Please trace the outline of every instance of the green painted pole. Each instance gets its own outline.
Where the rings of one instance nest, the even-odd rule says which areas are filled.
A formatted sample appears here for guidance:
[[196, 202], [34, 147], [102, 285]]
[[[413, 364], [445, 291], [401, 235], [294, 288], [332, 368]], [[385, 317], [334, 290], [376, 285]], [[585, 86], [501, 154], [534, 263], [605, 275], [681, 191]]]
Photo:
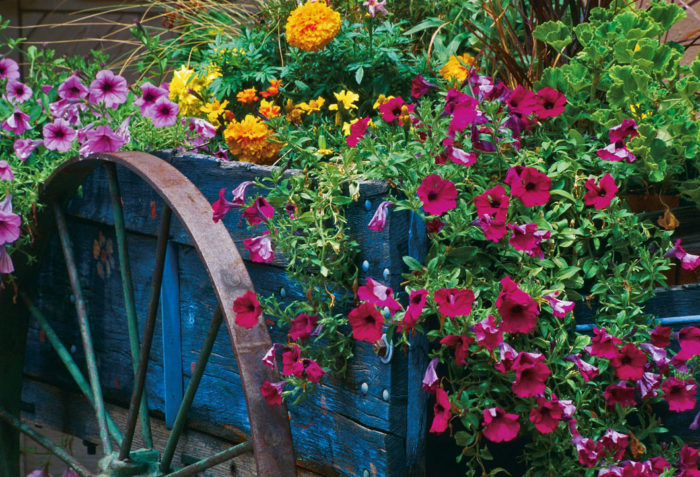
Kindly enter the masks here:
[[[21, 292], [21, 296], [31, 314], [36, 320], [45, 333], [46, 337], [60, 358], [82, 392], [94, 408], [96, 406], [91, 392], [89, 383], [83, 375], [79, 367], [71, 355], [45, 317], [37, 307]], [[111, 437], [120, 444], [122, 441], [122, 436], [120, 431], [107, 412], [106, 414], [107, 424]]]
[[160, 467], [161, 472], [168, 472], [176, 449], [179, 438], [184, 428], [189, 410], [194, 398], [210, 356], [222, 322], [223, 315], [220, 306], [218, 306], [211, 321], [209, 329], [195, 367], [192, 374], [178, 411], [173, 428], [170, 433], [162, 456]]
[[107, 429], [105, 409], [91, 333], [88, 321], [86, 304], [79, 281], [78, 272], [64, 214], [56, 203], [52, 205], [57, 224], [57, 227], [71, 286], [75, 299], [75, 304], [85, 355], [90, 382], [99, 428], [99, 432], [105, 454], [111, 454], [112, 446]]
[[[115, 163], [108, 163], [104, 165], [107, 169], [113, 214], [123, 291], [130, 347], [134, 376], [136, 376], [139, 357], [139, 343], [138, 324], [132, 278], [126, 238], [126, 233], [122, 198], [117, 176]], [[139, 414], [144, 445], [148, 448], [153, 448], [152, 434], [150, 425], [149, 412], [146, 400], [146, 392], [141, 397], [140, 413]]]
[[214, 466], [225, 462], [243, 453], [252, 451], [253, 447], [251, 441], [247, 441], [213, 455], [208, 458], [201, 460], [178, 471], [166, 475], [165, 477], [186, 477], [194, 475], [210, 468]]

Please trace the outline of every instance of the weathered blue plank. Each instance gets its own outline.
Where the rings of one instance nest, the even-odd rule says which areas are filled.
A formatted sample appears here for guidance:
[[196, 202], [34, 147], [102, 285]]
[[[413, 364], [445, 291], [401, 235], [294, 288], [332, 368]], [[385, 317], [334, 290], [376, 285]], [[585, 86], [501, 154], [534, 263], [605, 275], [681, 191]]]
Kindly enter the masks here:
[[163, 352], [165, 416], [166, 427], [172, 428], [183, 396], [183, 377], [182, 370], [181, 333], [179, 279], [177, 247], [173, 242], [169, 240], [166, 252], [160, 300], [160, 315], [163, 339]]

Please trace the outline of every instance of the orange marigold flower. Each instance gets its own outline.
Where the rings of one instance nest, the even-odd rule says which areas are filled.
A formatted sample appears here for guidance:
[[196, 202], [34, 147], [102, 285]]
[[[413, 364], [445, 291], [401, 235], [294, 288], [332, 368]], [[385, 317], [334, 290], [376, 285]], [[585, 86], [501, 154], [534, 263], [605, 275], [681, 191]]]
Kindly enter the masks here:
[[266, 91], [261, 92], [261, 96], [265, 98], [276, 95], [279, 93], [279, 89], [282, 85], [282, 81], [274, 79], [270, 81], [270, 85], [267, 89]]
[[336, 36], [340, 29], [341, 25], [341, 19], [340, 14], [327, 6], [325, 2], [320, 1], [316, 2], [310, 1], [292, 11], [286, 23], [286, 35], [288, 43], [301, 49], [310, 52], [317, 51], [323, 48]]
[[257, 92], [255, 86], [250, 88], [246, 89], [237, 93], [237, 100], [241, 103], [245, 104], [253, 102], [258, 100]]
[[269, 141], [274, 131], [258, 118], [249, 114], [241, 121], [232, 121], [224, 132], [224, 137], [231, 152], [239, 161], [261, 164], [272, 164], [276, 159], [282, 144]]
[[279, 116], [280, 112], [280, 107], [274, 104], [272, 101], [262, 100], [258, 111], [262, 115], [267, 119], [270, 119]]
[[462, 83], [466, 79], [469, 69], [468, 67], [474, 67], [475, 63], [475, 59], [467, 53], [466, 53], [458, 57], [452, 55], [447, 62], [439, 71], [440, 75], [447, 81], [455, 81]]

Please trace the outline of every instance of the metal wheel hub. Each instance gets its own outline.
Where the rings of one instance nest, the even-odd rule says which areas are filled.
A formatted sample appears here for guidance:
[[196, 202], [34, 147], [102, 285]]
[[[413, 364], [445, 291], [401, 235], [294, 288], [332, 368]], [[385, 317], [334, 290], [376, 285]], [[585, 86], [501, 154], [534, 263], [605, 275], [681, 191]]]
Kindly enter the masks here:
[[153, 449], [138, 449], [140, 450], [131, 451], [129, 459], [123, 461], [118, 459], [118, 451], [101, 459], [98, 465], [99, 470], [98, 477], [158, 477], [164, 475], [158, 469], [160, 461], [160, 452]]

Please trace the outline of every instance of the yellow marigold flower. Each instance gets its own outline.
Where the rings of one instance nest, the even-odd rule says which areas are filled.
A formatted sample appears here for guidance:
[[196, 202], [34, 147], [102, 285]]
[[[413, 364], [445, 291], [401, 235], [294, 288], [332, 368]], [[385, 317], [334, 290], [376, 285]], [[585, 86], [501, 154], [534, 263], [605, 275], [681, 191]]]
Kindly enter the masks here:
[[270, 137], [274, 131], [258, 118], [249, 114], [241, 121], [232, 121], [224, 132], [224, 137], [231, 152], [239, 161], [250, 162], [261, 164], [272, 164], [276, 159], [282, 144], [269, 141]]
[[202, 79], [205, 87], [209, 87], [213, 81], [215, 79], [222, 76], [221, 69], [217, 66], [211, 66], [208, 71], [206, 75]]
[[300, 124], [302, 119], [303, 110], [298, 107], [299, 106], [294, 105], [291, 99], [287, 99], [285, 106], [285, 119], [291, 123], [296, 124]]
[[262, 115], [267, 119], [271, 119], [280, 115], [280, 107], [274, 104], [272, 101], [262, 100], [258, 111]]
[[255, 87], [252, 87], [237, 93], [237, 100], [241, 103], [245, 104], [256, 101], [260, 98], [256, 95], [257, 92]]
[[309, 114], [313, 112], [320, 111], [325, 102], [325, 99], [319, 96], [316, 100], [311, 100], [307, 103], [300, 103], [296, 106], [306, 113]]
[[467, 53], [466, 53], [458, 57], [452, 55], [448, 61], [439, 71], [440, 75], [447, 81], [455, 81], [461, 83], [466, 79], [469, 70], [467, 66], [472, 67], [475, 63], [475, 59]]
[[261, 96], [266, 98], [272, 96], [276, 95], [279, 93], [279, 89], [282, 85], [282, 81], [277, 79], [272, 79], [270, 82], [270, 86], [268, 87], [266, 91], [261, 91]]
[[303, 50], [312, 52], [317, 51], [323, 48], [336, 36], [340, 29], [341, 25], [341, 19], [340, 14], [327, 6], [325, 2], [321, 1], [313, 2], [310, 1], [294, 9], [287, 20], [286, 27], [286, 35], [288, 43]]
[[338, 103], [336, 104], [329, 105], [328, 110], [338, 110], [340, 104], [345, 110], [348, 111], [352, 109], [357, 109], [357, 105], [353, 104], [359, 100], [359, 95], [351, 91], [343, 90], [339, 93], [333, 93]]
[[201, 107], [201, 111], [205, 113], [209, 122], [217, 126], [219, 125], [218, 119], [220, 115], [224, 113], [225, 109], [229, 103], [226, 99], [221, 104], [217, 99]]
[[201, 92], [203, 86], [202, 82], [198, 79], [193, 70], [183, 65], [179, 69], [174, 72], [173, 77], [170, 83], [169, 94], [170, 99], [177, 102], [179, 107], [179, 115], [184, 116], [196, 115], [199, 113], [202, 103], [200, 99], [197, 95]]
[[188, 68], [183, 64], [178, 70], [174, 71], [172, 80], [169, 85], [169, 96], [171, 100], [175, 100], [179, 96], [187, 92], [187, 84], [194, 74], [194, 70]]
[[373, 109], [378, 109], [381, 105], [394, 98], [394, 96], [385, 96], [384, 94], [380, 94], [375, 102], [373, 106]]
[[318, 149], [318, 154], [323, 155], [329, 155], [334, 153], [333, 149], [323, 148], [325, 149]]

